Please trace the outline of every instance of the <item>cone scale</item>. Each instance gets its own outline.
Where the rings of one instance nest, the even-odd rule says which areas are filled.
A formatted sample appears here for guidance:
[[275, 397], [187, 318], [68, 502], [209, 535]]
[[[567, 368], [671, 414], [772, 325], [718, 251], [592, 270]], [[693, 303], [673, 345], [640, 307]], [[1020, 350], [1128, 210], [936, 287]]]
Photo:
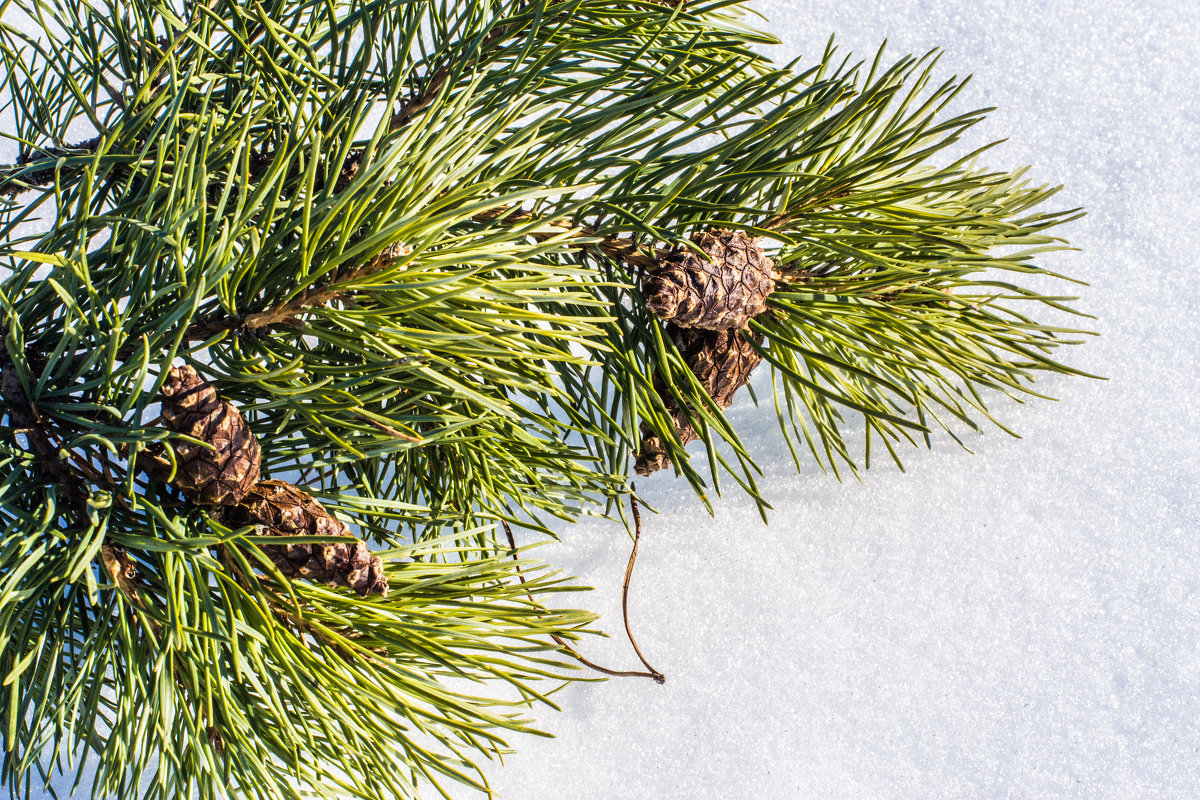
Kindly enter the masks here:
[[[763, 335], [749, 329], [717, 331], [681, 328], [669, 323], [667, 329], [689, 368], [719, 408], [725, 409], [732, 405], [735, 393], [749, 382], [752, 372], [763, 359], [754, 345], [762, 345]], [[648, 425], [642, 424], [642, 441], [635, 469], [638, 474], [647, 476], [670, 465], [662, 438]], [[674, 399], [661, 376], [656, 376], [655, 387], [666, 404], [682, 444], [701, 438]]]

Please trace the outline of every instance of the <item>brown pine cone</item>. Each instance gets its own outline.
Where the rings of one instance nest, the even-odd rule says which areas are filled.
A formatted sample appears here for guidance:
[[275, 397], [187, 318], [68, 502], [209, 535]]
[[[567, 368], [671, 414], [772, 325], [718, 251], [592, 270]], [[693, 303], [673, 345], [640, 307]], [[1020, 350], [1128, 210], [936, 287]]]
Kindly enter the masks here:
[[668, 330], [688, 366], [697, 377], [710, 397], [723, 409], [731, 406], [735, 392], [749, 382], [752, 372], [763, 359], [753, 344], [761, 345], [764, 337], [758, 332], [746, 328], [744, 337], [739, 330], [714, 331], [699, 329], [687, 329], [669, 325]]
[[[642, 437], [638, 454], [635, 463], [635, 472], [642, 476], [648, 476], [659, 470], [670, 467], [671, 461], [662, 438], [647, 423], [641, 423], [640, 430]], [[678, 408], [670, 408], [670, 414], [683, 446], [700, 437]]]
[[742, 232], [720, 229], [693, 234], [692, 240], [708, 258], [685, 248], [678, 249], [666, 257], [646, 280], [643, 289], [647, 306], [661, 319], [671, 321], [680, 327], [714, 330], [731, 330], [743, 328], [753, 317], [766, 310], [766, 298], [774, 290], [773, 265], [755, 239]]
[[260, 479], [260, 446], [241, 414], [231, 402], [221, 400], [214, 387], [202, 380], [192, 366], [171, 367], [162, 390], [162, 416], [167, 428], [207, 443], [210, 447], [177, 440], [174, 445], [179, 464], [173, 482], [193, 503], [223, 506], [236, 504]]
[[264, 480], [259, 483], [235, 506], [226, 513], [226, 521], [236, 526], [253, 524], [263, 526], [266, 534], [284, 536], [317, 536], [330, 539], [328, 543], [274, 545], [261, 547], [283, 574], [337, 586], [348, 586], [362, 596], [372, 593], [387, 596], [388, 586], [381, 559], [371, 553], [366, 544], [353, 536], [347, 526], [331, 514], [316, 500], [290, 483], [277, 480]]
[[[718, 331], [681, 328], [669, 323], [668, 330], [688, 366], [710, 396], [722, 410], [732, 405], [736, 391], [749, 382], [752, 371], [763, 360], [750, 341], [760, 345], [764, 339], [760, 333], [747, 329], [749, 339], [736, 330]], [[645, 476], [671, 465], [661, 438], [648, 425], [642, 424], [642, 441], [635, 467], [637, 473]], [[683, 445], [700, 437], [677, 405], [660, 376], [655, 377], [655, 386], [667, 406]]]

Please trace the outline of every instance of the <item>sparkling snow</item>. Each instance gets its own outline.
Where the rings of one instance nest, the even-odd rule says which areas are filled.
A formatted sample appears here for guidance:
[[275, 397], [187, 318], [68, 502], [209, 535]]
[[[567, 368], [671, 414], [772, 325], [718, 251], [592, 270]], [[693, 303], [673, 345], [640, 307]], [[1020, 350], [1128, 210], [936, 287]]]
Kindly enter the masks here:
[[[975, 74], [961, 106], [999, 106], [975, 141], [1011, 137], [987, 162], [1003, 168], [1031, 164], [1036, 182], [1065, 183], [1062, 206], [1085, 205], [1090, 215], [1063, 231], [1083, 252], [1058, 254], [1044, 262], [1089, 281], [1078, 307], [1096, 315], [1102, 337], [1067, 353], [1070, 363], [1110, 380], [1048, 379], [1039, 388], [1062, 399], [996, 406], [1001, 418], [1025, 437], [1014, 440], [996, 429], [969, 440], [974, 456], [941, 439], [933, 451], [908, 451], [905, 475], [886, 464], [842, 485], [811, 467], [797, 477], [770, 410], [741, 403], [731, 412], [769, 474], [762, 482], [775, 509], [766, 527], [732, 485], [710, 518], [682, 482], [664, 474], [639, 482], [643, 493], [663, 514], [648, 516], [631, 597], [634, 626], [644, 653], [669, 678], [664, 686], [636, 678], [573, 686], [556, 695], [564, 713], [537, 712], [554, 739], [515, 738], [518, 752], [490, 772], [497, 795], [506, 800], [622, 800], [824, 798], [1188, 798], [1200, 796], [1200, 524], [1196, 390], [1200, 233], [1200, 3], [1003, 0], [981, 4], [938, 0], [762, 0], [754, 3], [784, 43], [776, 58], [819, 53], [831, 32], [843, 47], [867, 58], [885, 37], [893, 56], [945, 47], [939, 75]], [[586, 641], [586, 655], [613, 668], [638, 666], [621, 629], [619, 593], [630, 541], [616, 524], [587, 523], [563, 532], [564, 542], [539, 552], [598, 590], [580, 601], [600, 613], [612, 639]]]
[[[634, 629], [644, 654], [668, 679], [664, 687], [638, 678], [572, 687], [556, 696], [565, 713], [539, 716], [556, 739], [524, 741], [491, 780], [505, 800], [888, 798], [1190, 798], [1200, 796], [1200, 529], [1197, 389], [1200, 223], [1200, 2], [951, 2], [944, 0], [768, 0], [754, 3], [783, 42], [776, 60], [819, 52], [832, 31], [841, 46], [867, 58], [886, 37], [893, 56], [945, 47], [939, 75], [975, 74], [960, 106], [997, 106], [975, 141], [1009, 138], [986, 162], [1003, 168], [1031, 164], [1035, 182], [1063, 183], [1062, 207], [1086, 205], [1089, 215], [1063, 231], [1082, 252], [1058, 254], [1044, 262], [1092, 284], [1078, 290], [1102, 337], [1066, 353], [1071, 363], [1110, 380], [1049, 379], [1039, 386], [1061, 400], [996, 405], [1023, 440], [994, 429], [968, 440], [974, 456], [947, 441], [906, 454], [907, 475], [885, 464], [844, 485], [812, 468], [797, 477], [769, 407], [736, 406], [736, 420], [769, 474], [762, 484], [776, 510], [764, 527], [751, 503], [731, 486], [709, 518], [683, 483], [661, 474], [638, 485], [663, 514], [648, 517], [631, 594]], [[603, 615], [611, 640], [587, 642], [586, 655], [608, 666], [637, 667], [621, 626], [619, 590], [630, 543], [617, 525], [583, 525], [541, 552], [598, 589], [586, 601]]]

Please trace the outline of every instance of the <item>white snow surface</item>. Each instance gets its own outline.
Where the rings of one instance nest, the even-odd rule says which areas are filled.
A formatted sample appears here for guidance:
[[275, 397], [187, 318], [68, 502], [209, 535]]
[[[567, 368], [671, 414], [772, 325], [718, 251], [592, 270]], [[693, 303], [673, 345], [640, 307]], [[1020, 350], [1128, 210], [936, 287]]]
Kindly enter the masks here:
[[[943, 437], [931, 451], [905, 452], [907, 474], [882, 463], [858, 481], [838, 482], [809, 464], [798, 477], [770, 409], [743, 401], [730, 412], [768, 474], [761, 482], [774, 509], [767, 527], [731, 480], [710, 518], [683, 481], [661, 473], [638, 486], [662, 514], [648, 515], [630, 598], [634, 628], [644, 654], [668, 678], [664, 686], [639, 678], [570, 686], [555, 696], [564, 713], [538, 710], [539, 723], [556, 738], [514, 737], [518, 752], [489, 772], [497, 796], [506, 800], [668, 800], [687, 798], [1200, 798], [1200, 519], [1196, 389], [1200, 234], [1200, 2], [1026, 0], [968, 3], [941, 0], [755, 0], [768, 28], [783, 40], [775, 59], [818, 55], [832, 32], [842, 47], [868, 58], [886, 37], [892, 56], [945, 47], [938, 75], [975, 74], [959, 108], [998, 105], [974, 142], [1010, 137], [987, 161], [998, 168], [1032, 164], [1034, 181], [1065, 184], [1059, 207], [1086, 206], [1090, 215], [1062, 231], [1083, 252], [1056, 254], [1043, 262], [1088, 281], [1079, 304], [1103, 336], [1065, 354], [1071, 364], [1109, 379], [1050, 378], [1038, 387], [1061, 400], [997, 405], [1000, 417], [1025, 437], [1017, 440], [996, 429], [969, 439], [972, 455]], [[587, 522], [562, 531], [563, 541], [538, 552], [597, 589], [577, 602], [602, 614], [610, 640], [588, 639], [582, 647], [591, 659], [620, 669], [639, 666], [621, 630], [620, 587], [631, 542], [616, 523]]]
[[[886, 464], [842, 485], [812, 468], [797, 477], [769, 405], [756, 409], [743, 398], [734, 420], [766, 470], [765, 491], [775, 510], [764, 527], [751, 503], [731, 485], [710, 518], [682, 481], [660, 473], [638, 487], [662, 513], [647, 519], [630, 597], [633, 626], [643, 652], [668, 680], [620, 679], [569, 688], [556, 697], [565, 713], [539, 716], [555, 739], [523, 741], [491, 779], [504, 800], [623, 800], [864, 798], [1200, 798], [1200, 529], [1196, 337], [1200, 304], [1200, 3], [1014, 0], [976, 3], [925, 0], [764, 0], [753, 3], [780, 39], [776, 60], [819, 54], [831, 32], [842, 47], [868, 59], [885, 38], [892, 56], [944, 47], [938, 75], [975, 75], [959, 107], [998, 106], [973, 142], [1010, 138], [985, 160], [1006, 169], [1031, 163], [1034, 182], [1062, 183], [1061, 207], [1087, 206], [1088, 216], [1062, 231], [1083, 252], [1056, 254], [1043, 262], [1091, 283], [1078, 291], [1101, 337], [1065, 352], [1069, 363], [1109, 379], [1052, 378], [1039, 385], [1059, 402], [999, 403], [999, 417], [1025, 438], [1015, 439], [996, 429], [969, 439], [972, 455], [947, 440], [905, 454], [906, 474]], [[608, 666], [637, 667], [621, 626], [619, 593], [630, 543], [618, 525], [589, 524], [563, 532], [563, 543], [541, 552], [597, 589], [585, 602], [603, 615], [611, 640], [586, 642], [586, 655]]]

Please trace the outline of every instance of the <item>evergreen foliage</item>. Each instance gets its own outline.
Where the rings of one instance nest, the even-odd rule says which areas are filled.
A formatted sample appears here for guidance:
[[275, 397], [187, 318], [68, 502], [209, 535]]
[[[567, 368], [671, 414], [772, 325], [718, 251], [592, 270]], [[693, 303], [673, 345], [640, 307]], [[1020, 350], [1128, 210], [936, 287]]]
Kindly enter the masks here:
[[[758, 238], [774, 263], [775, 289], [743, 335], [772, 371], [771, 401], [789, 446], [835, 472], [868, 464], [872, 447], [927, 441], [931, 429], [976, 429], [995, 394], [1028, 395], [1039, 372], [1075, 373], [1054, 355], [1080, 333], [1037, 320], [1036, 309], [1057, 319], [1070, 299], [1027, 288], [1037, 254], [1065, 246], [1052, 230], [1079, 212], [1045, 210], [1053, 190], [977, 164], [982, 151], [944, 155], [987, 111], [951, 112], [964, 80], [934, 81], [937, 54], [857, 63], [829, 47], [809, 64], [777, 65], [759, 52], [774, 39], [752, 28], [735, 0], [659, 3], [634, 0], [89, 0], [0, 0], [7, 132], [21, 156], [0, 171], [0, 277], [0, 718], [4, 751], [0, 778], [16, 797], [38, 792], [54, 770], [96, 765], [94, 795], [136, 798], [451, 795], [447, 778], [486, 790], [479, 760], [502, 753], [506, 733], [532, 731], [518, 706], [543, 702], [560, 681], [579, 678], [570, 644], [590, 629], [591, 615], [546, 605], [572, 585], [511, 550], [498, 525], [555, 535], [580, 514], [620, 511], [645, 424], [703, 503], [727, 475], [765, 506], [756, 463], [641, 294], [645, 275], [703, 231], [729, 228]], [[158, 419], [162, 388], [172, 364], [190, 364], [240, 411], [262, 447], [262, 475], [299, 485], [377, 549], [392, 590], [369, 597], [285, 576], [259, 546], [312, 543], [314, 537], [272, 537], [187, 500], [172, 483], [180, 437]], [[865, 424], [868, 452], [853, 454], [843, 435], [848, 424]], [[684, 451], [681, 430], [695, 432], [704, 450]]]

